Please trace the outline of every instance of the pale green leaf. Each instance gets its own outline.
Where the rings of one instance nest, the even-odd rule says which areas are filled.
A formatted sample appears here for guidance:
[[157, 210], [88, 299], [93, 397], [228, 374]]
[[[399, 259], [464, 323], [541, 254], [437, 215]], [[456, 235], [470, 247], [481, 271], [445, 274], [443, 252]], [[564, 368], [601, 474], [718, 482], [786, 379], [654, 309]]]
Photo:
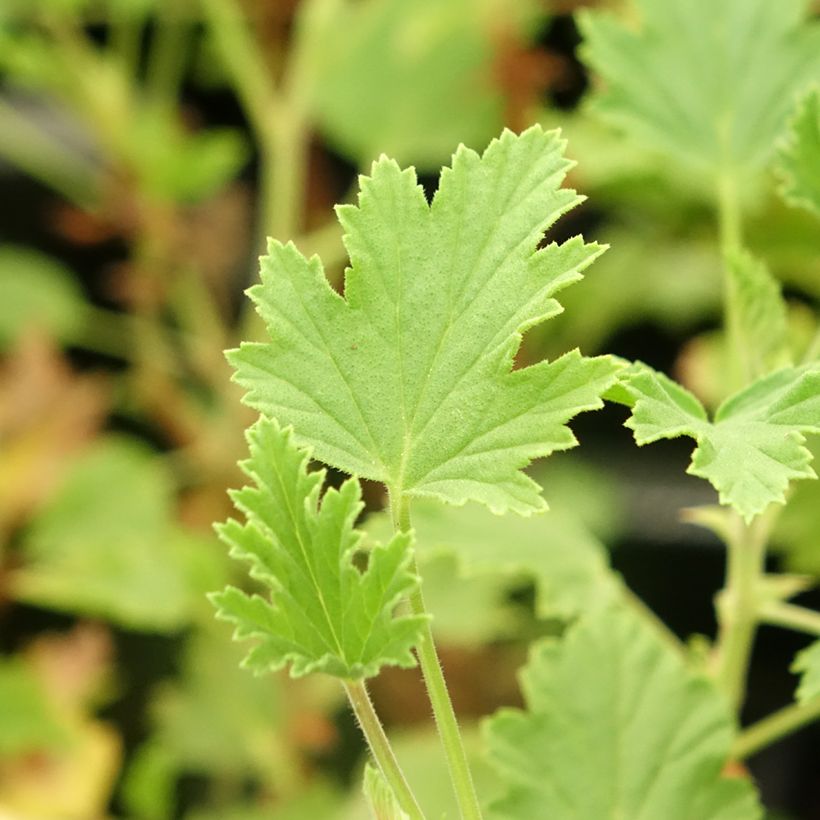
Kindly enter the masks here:
[[368, 763], [365, 767], [363, 783], [363, 790], [374, 820], [409, 820], [409, 816], [401, 807], [396, 797], [380, 770]]
[[806, 433], [820, 433], [820, 365], [780, 369], [730, 397], [719, 406], [712, 422], [696, 397], [667, 377], [640, 363], [624, 375], [621, 385], [631, 397], [627, 403], [634, 404], [627, 426], [632, 429], [637, 443], [643, 445], [662, 439], [690, 436], [698, 442], [687, 472], [708, 480], [718, 492], [721, 503], [731, 505], [748, 521], [761, 512], [772, 502], [785, 503], [785, 492], [791, 480], [816, 477], [810, 465], [811, 453], [804, 445]]
[[308, 472], [308, 452], [295, 446], [289, 429], [283, 429], [274, 421], [262, 419], [248, 431], [251, 458], [241, 465], [254, 484], [231, 494], [235, 504], [247, 519], [244, 525], [232, 519], [218, 528], [221, 538], [231, 546], [231, 555], [251, 563], [251, 574], [270, 590], [270, 600], [258, 595], [249, 596], [232, 586], [211, 596], [221, 618], [236, 624], [235, 639], [252, 639], [255, 643], [243, 663], [259, 673], [290, 665], [294, 677], [317, 671], [352, 679], [376, 675], [382, 665], [412, 666], [415, 662], [411, 650], [418, 639], [424, 618], [406, 615], [392, 617], [396, 604], [413, 590], [419, 579], [408, 570], [411, 553], [409, 534], [400, 534], [369, 552], [366, 571], [360, 571], [353, 562], [362, 536], [353, 526], [362, 507], [360, 484], [351, 478], [338, 489], [328, 488], [319, 504], [324, 471]]
[[738, 251], [730, 254], [727, 260], [731, 296], [737, 309], [738, 325], [738, 345], [746, 362], [747, 372], [753, 377], [763, 376], [774, 370], [791, 364], [789, 352], [789, 331], [786, 305], [783, 299], [780, 286], [763, 263], [744, 251]]
[[799, 703], [805, 703], [820, 697], [820, 641], [816, 641], [796, 656], [791, 668], [793, 672], [801, 674], [801, 679], [796, 694], [796, 698]]
[[784, 127], [796, 94], [820, 76], [820, 25], [806, 20], [806, 0], [721, 0], [635, 0], [638, 22], [635, 26], [609, 12], [583, 11], [578, 17], [584, 40], [581, 56], [605, 81], [593, 98], [592, 107], [611, 122], [679, 162], [713, 173], [759, 168], [770, 158], [775, 142]]
[[505, 796], [493, 804], [489, 817], [528, 820], [535, 817], [656, 820], [751, 820], [762, 816], [751, 782], [721, 777], [721, 771], [728, 759], [734, 728], [729, 706], [710, 681], [688, 670], [680, 656], [666, 646], [637, 614], [626, 608], [609, 608], [580, 619], [560, 640], [546, 639], [535, 646], [521, 677], [527, 710], [503, 709], [484, 725], [491, 759], [510, 788]]
[[779, 152], [779, 171], [784, 180], [781, 191], [787, 202], [808, 209], [820, 217], [820, 87], [814, 89], [800, 102], [786, 138]]
[[0, 349], [11, 343], [24, 331], [35, 328], [51, 335], [59, 341], [69, 340], [75, 335], [84, 319], [86, 306], [81, 289], [68, 270], [55, 260], [32, 250], [7, 245], [0, 249], [0, 292], [3, 296], [0, 302]]
[[532, 25], [536, 4], [530, 0], [520, 0], [511, 6], [503, 0], [367, 0], [313, 0], [303, 18], [302, 40], [310, 55], [304, 59], [312, 71], [311, 100], [318, 126], [332, 145], [355, 161], [369, 161], [385, 152], [401, 163], [435, 171], [459, 143], [484, 147], [503, 125], [505, 104], [496, 64], [501, 44], [525, 43], [537, 29]]
[[43, 607], [105, 618], [129, 628], [151, 631], [178, 630], [203, 607], [205, 591], [224, 580], [223, 562], [211, 539], [181, 528], [174, 521], [174, 496], [172, 479], [164, 461], [133, 440], [111, 436], [99, 441], [74, 462], [61, 486], [24, 535], [25, 564], [11, 576], [13, 596]]
[[311, 445], [316, 457], [343, 470], [384, 483], [396, 494], [436, 497], [457, 504], [476, 499], [500, 513], [508, 509], [526, 513], [544, 507], [537, 485], [520, 471], [531, 460], [577, 444], [565, 423], [579, 412], [600, 407], [600, 393], [612, 383], [617, 366], [608, 357], [585, 359], [575, 350], [558, 359], [509, 372], [523, 331], [561, 310], [551, 295], [576, 279], [602, 249], [576, 238], [536, 250], [545, 229], [580, 200], [574, 192], [559, 188], [568, 167], [559, 135], [533, 127], [519, 137], [507, 131], [481, 156], [461, 146], [451, 168], [443, 171], [438, 192], [429, 206], [413, 172], [385, 158], [374, 164], [371, 178], [362, 178], [359, 205], [338, 207], [352, 264], [346, 275], [344, 299], [330, 288], [317, 257], [306, 261], [293, 246], [272, 242], [262, 264], [262, 283], [250, 291], [271, 335], [271, 343], [245, 345], [229, 354], [251, 406], [294, 427], [299, 439]]

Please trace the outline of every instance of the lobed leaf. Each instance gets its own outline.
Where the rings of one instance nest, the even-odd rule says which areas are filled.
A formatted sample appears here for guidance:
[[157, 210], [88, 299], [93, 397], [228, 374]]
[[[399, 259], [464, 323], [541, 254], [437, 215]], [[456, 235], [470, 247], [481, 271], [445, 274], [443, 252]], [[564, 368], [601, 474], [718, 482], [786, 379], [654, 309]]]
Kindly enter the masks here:
[[711, 173], [759, 168], [767, 161], [785, 124], [796, 94], [820, 76], [820, 25], [806, 20], [806, 0], [721, 0], [635, 0], [640, 23], [636, 28], [609, 12], [582, 11], [577, 18], [584, 38], [582, 57], [607, 83], [593, 96], [592, 107], [605, 118], [686, 166], [704, 169]]
[[235, 623], [235, 639], [252, 639], [255, 643], [243, 663], [259, 673], [290, 665], [294, 677], [317, 671], [351, 679], [374, 676], [382, 665], [414, 666], [411, 650], [418, 639], [424, 618], [405, 615], [393, 617], [394, 608], [419, 582], [410, 570], [410, 535], [398, 534], [384, 546], [377, 546], [369, 553], [366, 571], [360, 571], [353, 562], [362, 536], [353, 526], [362, 507], [360, 484], [351, 478], [338, 489], [329, 488], [318, 503], [325, 472], [307, 472], [308, 452], [294, 445], [291, 432], [272, 420], [260, 419], [248, 432], [251, 457], [241, 465], [254, 484], [232, 493], [233, 502], [246, 518], [244, 525], [232, 519], [217, 528], [221, 538], [231, 547], [231, 555], [251, 564], [251, 575], [270, 590], [270, 600], [229, 587], [211, 596], [221, 618]]
[[561, 640], [549, 639], [536, 644], [521, 677], [527, 710], [503, 709], [484, 725], [491, 760], [509, 786], [506, 795], [491, 805], [490, 817], [511, 820], [538, 817], [623, 818], [634, 820], [751, 820], [762, 816], [751, 782], [721, 777], [734, 731], [728, 705], [710, 682], [688, 670], [680, 657], [663, 643], [637, 614], [625, 608], [603, 608], [575, 623]]
[[820, 86], [815, 88], [801, 100], [791, 122], [788, 134], [778, 153], [778, 169], [784, 181], [780, 191], [788, 203], [805, 208], [820, 217]]
[[791, 480], [817, 477], [810, 465], [811, 453], [804, 445], [806, 433], [820, 433], [820, 363], [784, 368], [761, 379], [730, 397], [719, 406], [712, 422], [696, 397], [664, 375], [640, 363], [624, 373], [620, 385], [628, 393], [627, 403], [632, 404], [632, 414], [626, 423], [639, 445], [686, 435], [698, 441], [687, 473], [708, 479], [718, 492], [721, 503], [733, 506], [748, 522], [773, 502], [785, 503], [785, 492]]
[[796, 692], [796, 698], [799, 703], [803, 704], [820, 697], [820, 641], [816, 641], [807, 648], [797, 654], [791, 668], [793, 672], [801, 674], [801, 679]]
[[581, 200], [574, 192], [559, 188], [568, 168], [559, 136], [535, 126], [519, 136], [507, 131], [481, 156], [461, 146], [454, 156], [452, 168], [445, 169], [431, 206], [413, 174], [384, 157], [373, 165], [371, 178], [362, 177], [359, 204], [337, 207], [351, 261], [343, 299], [329, 287], [317, 257], [308, 261], [292, 246], [272, 242], [262, 264], [262, 283], [249, 291], [272, 337], [270, 343], [246, 344], [228, 354], [251, 406], [294, 427], [299, 440], [310, 444], [317, 458], [350, 473], [385, 483], [396, 494], [435, 497], [456, 504], [477, 499], [498, 513], [510, 509], [525, 513], [545, 507], [537, 485], [520, 471], [531, 460], [577, 444], [566, 424], [577, 413], [601, 406], [600, 394], [613, 382], [617, 366], [609, 357], [586, 359], [577, 352], [510, 372], [523, 331], [561, 311], [552, 294], [576, 280], [602, 249], [576, 238], [536, 250], [546, 228]]

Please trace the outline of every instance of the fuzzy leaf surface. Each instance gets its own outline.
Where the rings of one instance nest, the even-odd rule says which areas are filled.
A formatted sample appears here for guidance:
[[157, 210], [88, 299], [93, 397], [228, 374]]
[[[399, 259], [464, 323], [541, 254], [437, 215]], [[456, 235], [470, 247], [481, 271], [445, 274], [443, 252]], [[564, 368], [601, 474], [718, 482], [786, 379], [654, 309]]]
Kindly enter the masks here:
[[779, 152], [779, 170], [784, 181], [781, 191], [787, 202], [803, 207], [820, 216], [820, 86], [814, 89], [800, 102], [785, 141]]
[[796, 698], [799, 703], [805, 703], [820, 697], [820, 641], [816, 641], [797, 655], [792, 666], [792, 671], [801, 674], [801, 679], [796, 692]]
[[324, 471], [308, 472], [309, 452], [294, 445], [290, 430], [263, 418], [248, 431], [251, 458], [241, 465], [254, 484], [231, 494], [235, 504], [247, 520], [243, 525], [232, 518], [218, 528], [220, 536], [231, 548], [231, 555], [251, 564], [251, 575], [270, 590], [270, 600], [256, 594], [250, 596], [232, 586], [211, 596], [221, 618], [235, 623], [235, 639], [252, 639], [255, 643], [243, 663], [258, 673], [279, 669], [289, 663], [294, 677], [317, 671], [352, 679], [376, 675], [382, 665], [414, 666], [411, 650], [418, 638], [424, 619], [414, 616], [392, 617], [393, 607], [419, 583], [408, 567], [411, 546], [407, 534], [396, 535], [388, 544], [372, 549], [365, 572], [353, 564], [362, 536], [353, 526], [362, 507], [360, 484], [351, 478], [338, 489], [329, 488], [319, 503]]
[[351, 262], [342, 299], [328, 284], [317, 257], [307, 260], [292, 246], [272, 242], [262, 264], [262, 282], [250, 291], [272, 339], [269, 343], [246, 344], [229, 355], [251, 406], [292, 426], [319, 459], [350, 473], [384, 483], [396, 493], [432, 496], [456, 504], [476, 499], [499, 513], [511, 509], [524, 513], [545, 507], [537, 484], [520, 472], [531, 460], [577, 444], [565, 422], [581, 411], [600, 407], [600, 394], [612, 383], [617, 366], [609, 357], [584, 358], [576, 351], [511, 372], [523, 330], [561, 311], [552, 294], [575, 280], [602, 249], [576, 238], [536, 250], [546, 228], [581, 200], [573, 191], [559, 188], [569, 166], [559, 136], [535, 126], [519, 136], [507, 131], [480, 156], [462, 146], [454, 155], [452, 168], [444, 169], [433, 203], [429, 205], [414, 173], [385, 158], [374, 164], [371, 177], [361, 179], [360, 203], [337, 208]]
[[582, 58], [605, 80], [605, 86], [593, 97], [593, 107], [606, 119], [678, 161], [711, 172], [759, 167], [766, 162], [785, 124], [796, 94], [820, 76], [820, 25], [806, 20], [807, 4], [804, 0], [724, 0], [718, 4], [707, 0], [635, 0], [640, 23], [637, 28], [609, 12], [583, 11], [578, 17], [584, 40]]
[[719, 406], [711, 422], [697, 397], [665, 376], [639, 363], [625, 373], [620, 384], [629, 395], [632, 413], [625, 425], [632, 429], [636, 443], [643, 445], [662, 439], [690, 436], [698, 441], [687, 473], [707, 479], [719, 493], [720, 502], [734, 507], [748, 522], [773, 502], [785, 503], [785, 492], [791, 480], [817, 477], [810, 464], [813, 455], [804, 445], [806, 433], [820, 433], [820, 364], [784, 368], [761, 379], [730, 397]]
[[625, 608], [603, 608], [575, 623], [561, 640], [549, 639], [536, 644], [521, 677], [527, 710], [503, 709], [484, 725], [490, 758], [509, 785], [507, 794], [492, 805], [489, 817], [528, 820], [534, 817], [664, 820], [752, 820], [763, 816], [750, 782], [721, 777], [734, 731], [728, 705], [710, 682], [688, 671], [681, 660], [637, 614]]

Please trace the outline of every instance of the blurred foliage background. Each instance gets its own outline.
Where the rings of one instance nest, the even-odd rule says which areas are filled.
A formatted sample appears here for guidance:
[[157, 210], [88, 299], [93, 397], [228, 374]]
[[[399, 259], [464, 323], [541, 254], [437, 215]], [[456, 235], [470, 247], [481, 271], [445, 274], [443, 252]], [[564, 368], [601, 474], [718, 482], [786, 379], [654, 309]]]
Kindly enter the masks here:
[[[0, 819], [347, 818], [367, 816], [355, 784], [363, 761], [363, 744], [334, 684], [320, 680], [258, 679], [238, 668], [238, 653], [204, 597], [233, 573], [210, 525], [231, 513], [225, 488], [239, 485], [244, 429], [251, 421], [221, 352], [263, 332], [241, 293], [256, 277], [256, 258], [268, 234], [319, 254], [339, 287], [346, 258], [331, 206], [355, 196], [356, 179], [382, 151], [418, 168], [428, 192], [459, 141], [480, 150], [502, 129], [539, 122], [564, 129], [576, 165], [570, 181], [589, 201], [563, 219], [550, 240], [581, 233], [612, 248], [562, 300], [567, 311], [526, 336], [521, 364], [579, 346], [585, 354], [612, 351], [673, 373], [712, 406], [723, 396], [719, 256], [710, 189], [595, 119], [586, 103], [592, 79], [575, 54], [580, 38], [573, 15], [581, 6], [622, 4], [542, 0], [4, 0], [0, 5], [0, 742]], [[417, 510], [425, 586], [454, 699], [467, 723], [519, 698], [515, 675], [531, 638], [549, 633], [620, 580], [607, 569], [610, 560], [631, 589], [683, 636], [714, 631], [711, 597], [720, 584], [723, 552], [707, 532], [679, 523], [678, 509], [711, 500], [709, 492], [684, 474], [688, 446], [676, 441], [639, 453], [622, 427], [623, 411], [610, 408], [575, 424], [582, 447], [537, 469], [553, 512], [539, 520], [498, 520], [474, 510]], [[743, 192], [752, 250], [767, 259], [789, 298], [792, 334], [808, 340], [820, 295], [820, 231], [811, 216], [781, 204], [771, 175], [759, 174]], [[389, 670], [373, 683], [374, 697], [413, 779], [430, 790], [419, 798], [440, 817], [450, 799], [417, 673]], [[793, 818], [820, 817], [816, 764], [820, 735], [815, 727], [758, 756], [751, 765], [767, 803]], [[801, 484], [776, 536], [780, 564], [820, 579], [820, 491], [815, 482]], [[789, 699], [795, 679], [784, 671], [801, 638], [764, 631], [753, 669], [748, 718], [758, 717]], [[383, 500], [372, 486], [367, 497], [372, 532], [379, 532]], [[482, 545], [495, 540], [514, 544], [503, 566]], [[494, 777], [478, 762], [481, 789], [491, 794]]]

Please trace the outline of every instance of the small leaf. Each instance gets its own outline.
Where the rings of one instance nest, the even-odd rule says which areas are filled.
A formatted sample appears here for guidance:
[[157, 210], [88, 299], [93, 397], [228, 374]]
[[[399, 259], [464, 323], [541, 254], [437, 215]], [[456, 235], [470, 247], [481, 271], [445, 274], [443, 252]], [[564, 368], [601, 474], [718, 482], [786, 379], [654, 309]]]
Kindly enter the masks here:
[[801, 679], [797, 689], [796, 696], [797, 701], [802, 704], [820, 697], [820, 639], [796, 655], [791, 668], [793, 672], [801, 674]]
[[507, 795], [491, 805], [489, 817], [528, 820], [534, 817], [623, 818], [634, 820], [751, 820], [762, 816], [751, 782], [721, 777], [735, 729], [728, 706], [712, 683], [688, 670], [677, 653], [666, 647], [640, 616], [625, 608], [603, 608], [573, 625], [561, 640], [548, 639], [535, 645], [521, 679], [528, 710], [503, 709], [484, 725], [491, 760], [508, 785]]
[[593, 97], [592, 106], [600, 115], [682, 164], [715, 173], [760, 168], [766, 163], [784, 126], [796, 94], [820, 76], [820, 25], [806, 20], [807, 4], [804, 0], [780, 0], [774, 3], [743, 0], [636, 0], [641, 22], [637, 30], [609, 12], [582, 11], [577, 18], [585, 41], [581, 51], [584, 61], [600, 74], [606, 84]]
[[729, 254], [728, 263], [729, 281], [737, 307], [739, 346], [748, 363], [748, 370], [753, 377], [763, 376], [774, 370], [791, 364], [789, 353], [789, 335], [786, 304], [783, 299], [780, 286], [763, 263], [746, 252], [741, 251]]
[[368, 762], [365, 767], [363, 789], [367, 801], [371, 809], [374, 820], [409, 820], [409, 815], [402, 810], [391, 788], [380, 771]]
[[790, 129], [778, 155], [779, 162], [778, 169], [784, 181], [780, 192], [789, 204], [805, 208], [820, 216], [820, 87], [817, 87], [801, 100], [790, 125]]
[[631, 416], [626, 423], [639, 445], [686, 435], [694, 438], [698, 444], [687, 472], [706, 479], [718, 490], [720, 502], [734, 507], [748, 522], [773, 502], [785, 503], [785, 492], [791, 480], [816, 477], [810, 465], [811, 453], [804, 445], [806, 433], [820, 433], [820, 364], [782, 369], [758, 381], [730, 397], [719, 406], [712, 422], [696, 397], [664, 375], [639, 362], [624, 374], [621, 383], [634, 403]]
[[232, 586], [211, 596], [221, 618], [235, 623], [235, 638], [256, 641], [243, 663], [259, 673], [290, 665], [294, 677], [317, 671], [351, 679], [374, 676], [382, 665], [414, 666], [411, 650], [418, 640], [424, 618], [406, 615], [393, 617], [394, 608], [419, 582], [409, 569], [410, 537], [399, 533], [384, 546], [377, 546], [369, 553], [366, 571], [361, 572], [353, 562], [362, 537], [353, 525], [362, 507], [360, 484], [351, 478], [338, 489], [328, 488], [320, 504], [318, 500], [325, 472], [307, 472], [308, 451], [295, 447], [289, 428], [284, 430], [274, 421], [262, 419], [248, 431], [251, 458], [241, 466], [255, 484], [231, 494], [236, 506], [246, 517], [245, 525], [231, 519], [217, 529], [231, 549], [231, 555], [251, 563], [251, 575], [271, 591], [270, 601], [258, 595], [249, 596]]
[[569, 166], [558, 135], [534, 127], [519, 136], [507, 131], [481, 156], [461, 146], [429, 206], [413, 172], [385, 158], [374, 164], [371, 178], [362, 178], [359, 205], [337, 208], [351, 260], [343, 299], [330, 288], [317, 257], [307, 260], [292, 246], [272, 242], [262, 264], [262, 283], [249, 291], [272, 336], [269, 344], [245, 344], [228, 354], [251, 407], [294, 426], [298, 439], [310, 445], [316, 457], [347, 472], [382, 482], [398, 495], [431, 496], [456, 504], [477, 499], [498, 513], [510, 509], [523, 513], [545, 508], [538, 485], [520, 471], [532, 460], [577, 444], [566, 423], [579, 412], [601, 406], [600, 394], [614, 381], [617, 366], [609, 357], [584, 358], [577, 352], [510, 372], [523, 331], [561, 311], [552, 294], [576, 280], [602, 249], [578, 238], [536, 250], [546, 228], [581, 200], [573, 192], [559, 187]]

